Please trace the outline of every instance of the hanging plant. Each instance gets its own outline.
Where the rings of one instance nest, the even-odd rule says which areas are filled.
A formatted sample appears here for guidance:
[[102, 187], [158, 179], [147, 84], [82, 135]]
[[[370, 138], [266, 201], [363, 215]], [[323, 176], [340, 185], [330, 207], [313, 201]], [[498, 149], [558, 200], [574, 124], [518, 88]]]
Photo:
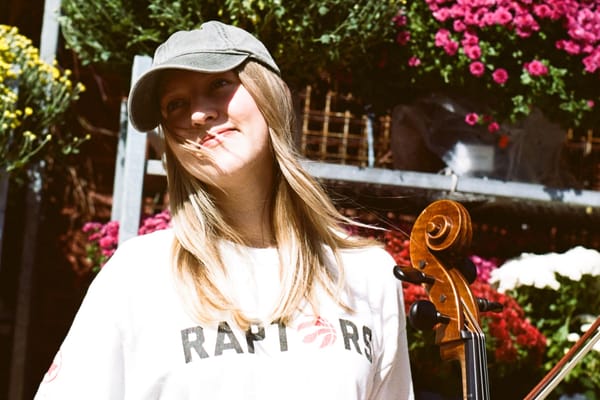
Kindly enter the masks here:
[[474, 108], [465, 116], [465, 123], [471, 125], [478, 123], [485, 124], [492, 133], [499, 130], [498, 122], [516, 122], [529, 115], [533, 107], [538, 108], [553, 121], [567, 128], [594, 128], [598, 126], [598, 84], [600, 80], [600, 7], [598, 1], [556, 0], [522, 1], [512, 0], [463, 0], [426, 0], [422, 1], [406, 1], [394, 19], [397, 29], [397, 49], [390, 54], [390, 71], [395, 68], [401, 80], [391, 80], [415, 90], [405, 92], [406, 96], [426, 94], [436, 91], [462, 95], [485, 107]]
[[76, 152], [79, 146], [86, 138], [62, 129], [63, 119], [70, 107], [79, 97], [84, 88], [81, 83], [72, 83], [70, 70], [61, 70], [56, 62], [52, 66], [40, 59], [39, 52], [32, 44], [31, 40], [18, 33], [18, 28], [0, 24], [0, 170], [11, 172], [25, 167], [32, 161], [48, 155], [64, 155]]

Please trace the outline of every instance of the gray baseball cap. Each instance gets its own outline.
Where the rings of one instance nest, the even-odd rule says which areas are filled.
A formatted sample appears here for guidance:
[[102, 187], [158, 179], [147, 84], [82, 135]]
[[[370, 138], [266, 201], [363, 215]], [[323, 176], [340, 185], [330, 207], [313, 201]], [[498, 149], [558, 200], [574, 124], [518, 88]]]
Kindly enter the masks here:
[[209, 21], [202, 24], [198, 29], [175, 32], [162, 44], [156, 49], [150, 69], [143, 73], [132, 86], [128, 99], [129, 118], [133, 126], [140, 132], [150, 131], [158, 126], [160, 119], [157, 88], [161, 71], [174, 69], [212, 73], [224, 72], [234, 69], [247, 60], [251, 59], [264, 65], [280, 75], [280, 70], [267, 49], [257, 38], [243, 29], [216, 21]]

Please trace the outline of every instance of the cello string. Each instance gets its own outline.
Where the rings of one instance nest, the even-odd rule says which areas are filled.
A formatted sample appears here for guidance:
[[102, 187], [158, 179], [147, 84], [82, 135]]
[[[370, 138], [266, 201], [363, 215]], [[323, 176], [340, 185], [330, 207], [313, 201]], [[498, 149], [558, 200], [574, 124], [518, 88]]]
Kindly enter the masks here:
[[468, 324], [468, 328], [473, 334], [473, 341], [476, 342], [474, 347], [477, 354], [476, 360], [477, 362], [476, 367], [477, 381], [482, 384], [476, 388], [477, 398], [486, 399], [490, 399], [489, 386], [489, 380], [487, 372], [487, 356], [485, 342], [485, 335], [478, 322], [478, 319], [473, 314], [462, 297], [461, 300], [466, 318], [465, 319]]

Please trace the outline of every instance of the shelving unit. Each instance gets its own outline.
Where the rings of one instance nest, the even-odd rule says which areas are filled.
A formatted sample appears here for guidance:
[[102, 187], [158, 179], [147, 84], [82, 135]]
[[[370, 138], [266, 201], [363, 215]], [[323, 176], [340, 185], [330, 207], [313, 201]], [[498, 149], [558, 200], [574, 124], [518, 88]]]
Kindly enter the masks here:
[[[455, 199], [489, 213], [513, 211], [524, 214], [537, 214], [537, 218], [573, 218], [590, 223], [600, 222], [600, 191], [584, 190], [567, 187], [553, 187], [540, 184], [475, 177], [391, 169], [388, 164], [376, 163], [372, 166], [366, 162], [365, 150], [361, 146], [358, 152], [361, 156], [355, 159], [349, 156], [348, 147], [336, 145], [347, 141], [335, 141], [334, 158], [328, 157], [332, 146], [328, 141], [331, 136], [337, 139], [350, 138], [350, 125], [358, 121], [364, 125], [351, 136], [353, 142], [369, 140], [369, 131], [364, 116], [342, 113], [331, 106], [331, 93], [327, 93], [322, 113], [310, 109], [310, 89], [303, 96], [305, 103], [301, 120], [302, 137], [300, 141], [301, 149], [306, 147], [311, 140], [322, 150], [319, 154], [307, 152], [304, 165], [310, 173], [333, 191], [370, 199], [374, 202], [390, 202], [393, 198], [404, 203], [411, 203], [414, 211], [419, 211], [432, 201], [442, 197]], [[121, 241], [136, 234], [139, 222], [144, 175], [165, 175], [161, 160], [145, 159], [148, 152], [148, 134], [135, 131], [128, 123], [124, 112], [122, 123], [127, 127], [119, 145], [114, 198], [114, 218], [121, 222]], [[381, 131], [372, 151], [381, 157], [390, 140], [389, 121], [379, 121], [377, 125]], [[132, 81], [150, 65], [149, 57], [135, 57]], [[334, 131], [334, 125], [324, 123], [333, 119], [340, 119], [338, 137]], [[308, 120], [308, 115], [316, 115], [316, 123]]]

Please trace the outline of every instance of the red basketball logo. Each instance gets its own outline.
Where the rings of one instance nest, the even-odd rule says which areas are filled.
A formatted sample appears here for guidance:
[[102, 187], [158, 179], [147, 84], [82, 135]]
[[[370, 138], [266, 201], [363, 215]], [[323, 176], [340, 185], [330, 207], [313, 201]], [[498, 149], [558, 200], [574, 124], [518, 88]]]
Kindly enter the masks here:
[[60, 351], [59, 351], [54, 358], [54, 359], [50, 367], [46, 373], [43, 378], [43, 382], [50, 382], [54, 380], [57, 376], [61, 366], [61, 363], [62, 359]]
[[323, 348], [334, 344], [336, 340], [337, 335], [333, 325], [326, 320], [318, 316], [316, 319], [312, 318], [308, 321], [301, 323], [298, 327], [298, 331], [304, 331], [305, 335], [303, 341], [305, 343], [311, 343], [316, 342], [318, 338], [320, 342], [319, 348]]

